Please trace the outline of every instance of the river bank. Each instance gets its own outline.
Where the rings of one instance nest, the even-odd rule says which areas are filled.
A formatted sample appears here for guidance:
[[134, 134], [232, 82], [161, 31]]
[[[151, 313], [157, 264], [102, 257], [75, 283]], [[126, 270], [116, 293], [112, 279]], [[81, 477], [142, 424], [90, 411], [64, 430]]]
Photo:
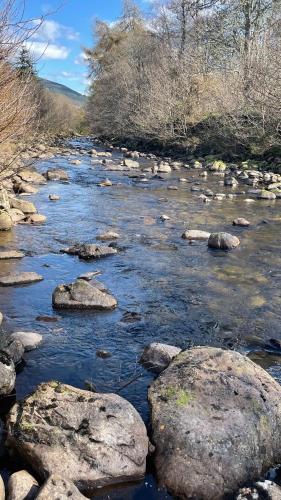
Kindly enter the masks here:
[[[57, 151], [52, 158], [40, 158], [36, 169], [41, 172], [60, 167], [67, 172], [69, 180], [51, 181], [41, 186], [39, 192], [22, 199], [34, 202], [39, 213], [48, 217], [42, 225], [24, 224], [0, 235], [2, 249], [22, 251], [25, 255], [24, 259], [0, 262], [1, 276], [27, 271], [39, 273], [45, 279], [33, 285], [0, 289], [0, 309], [5, 315], [4, 331], [36, 331], [44, 337], [40, 348], [25, 355], [26, 365], [16, 378], [17, 399], [23, 399], [43, 381], [55, 380], [83, 389], [93, 383], [100, 392], [117, 392], [133, 404], [148, 425], [149, 411], [146, 399], [147, 387], [155, 377], [137, 363], [146, 344], [155, 341], [171, 344], [183, 349], [197, 344], [236, 349], [244, 353], [249, 352], [280, 381], [279, 351], [270, 346], [270, 339], [281, 340], [280, 323], [280, 201], [275, 195], [274, 199], [257, 199], [264, 185], [259, 178], [261, 174], [244, 176], [234, 170], [226, 178], [237, 179], [238, 184], [225, 186], [225, 168], [219, 168], [213, 172], [198, 163], [189, 168], [174, 163], [154, 172], [150, 164], [153, 158], [128, 158], [129, 161], [141, 161], [141, 167], [121, 165], [124, 155], [117, 149], [97, 156], [92, 150], [103, 153], [102, 147], [80, 139], [72, 142], [73, 150]], [[111, 312], [101, 313], [53, 310], [51, 296], [57, 284], [71, 283], [81, 274], [98, 271], [102, 274], [98, 277], [118, 300], [118, 307]], [[112, 257], [95, 261], [85, 261], [71, 255], [60, 253], [62, 249], [77, 243], [91, 243], [108, 229], [121, 235], [114, 244], [118, 252]], [[181, 235], [188, 229], [230, 233], [239, 238], [240, 246], [230, 253], [209, 250], [206, 241], [184, 240]], [[123, 490], [123, 498], [139, 494], [144, 498], [170, 498], [165, 490], [159, 491], [149, 475], [147, 481], [132, 492], [132, 487]], [[242, 217], [250, 222], [249, 227], [233, 226], [233, 220]], [[110, 353], [110, 357], [100, 357], [97, 353], [103, 351]], [[44, 322], [40, 317], [53, 318], [53, 322]], [[59, 197], [56, 202], [49, 199], [49, 194]], [[118, 498], [118, 493], [110, 491], [111, 498]], [[107, 177], [112, 185], [102, 186]], [[267, 187], [279, 178], [266, 181]]]

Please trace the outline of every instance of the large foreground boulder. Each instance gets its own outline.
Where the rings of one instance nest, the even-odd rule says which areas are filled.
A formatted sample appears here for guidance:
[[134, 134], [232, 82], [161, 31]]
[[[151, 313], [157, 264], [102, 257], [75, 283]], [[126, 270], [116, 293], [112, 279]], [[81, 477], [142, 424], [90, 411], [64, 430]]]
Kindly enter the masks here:
[[48, 382], [40, 385], [35, 392], [23, 401], [15, 404], [7, 417], [7, 428], [8, 434], [7, 445], [17, 451], [33, 468], [42, 479], [46, 479], [50, 474], [57, 474], [67, 480], [73, 481], [80, 491], [92, 491], [98, 487], [127, 481], [140, 479], [144, 476], [146, 467], [146, 458], [148, 451], [148, 440], [145, 426], [139, 414], [131, 404], [116, 394], [100, 394], [82, 390], [56, 382]]
[[281, 462], [281, 387], [267, 372], [239, 353], [215, 348], [200, 347], [181, 352], [151, 386], [149, 390], [149, 399], [152, 415], [153, 440], [156, 447], [156, 469], [160, 484], [165, 486], [176, 496], [183, 498], [197, 498], [209, 500], [221, 499], [225, 494], [232, 494], [241, 486], [259, 477], [272, 466]]
[[14, 363], [9, 355], [5, 351], [0, 351], [0, 396], [4, 396], [11, 393], [15, 385], [16, 375]]
[[94, 244], [77, 244], [61, 251], [70, 255], [76, 255], [80, 257], [78, 258], [85, 259], [94, 259], [108, 256], [116, 254], [117, 250], [111, 247], [107, 246], [101, 246]]
[[208, 245], [209, 247], [214, 249], [229, 250], [236, 248], [240, 244], [240, 240], [235, 236], [228, 233], [222, 232], [218, 232], [220, 233], [212, 233], [209, 238], [208, 241]]
[[84, 500], [87, 498], [80, 493], [78, 489], [72, 482], [65, 479], [57, 475], [51, 475], [40, 490], [36, 500], [49, 500], [53, 499], [60, 500]]
[[52, 301], [54, 308], [71, 309], [84, 309], [107, 310], [114, 309], [117, 305], [116, 299], [105, 290], [100, 290], [100, 287], [94, 286], [83, 279], [77, 279], [74, 283], [66, 285], [60, 285], [53, 291]]

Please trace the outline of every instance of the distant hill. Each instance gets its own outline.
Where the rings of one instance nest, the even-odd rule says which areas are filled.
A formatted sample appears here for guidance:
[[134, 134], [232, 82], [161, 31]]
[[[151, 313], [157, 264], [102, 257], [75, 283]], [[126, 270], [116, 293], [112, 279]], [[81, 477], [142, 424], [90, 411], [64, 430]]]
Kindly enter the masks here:
[[77, 92], [62, 84], [57, 83], [46, 79], [40, 78], [40, 80], [45, 88], [47, 88], [50, 92], [63, 95], [67, 97], [71, 100], [77, 105], [81, 106], [85, 104], [86, 100], [86, 96], [83, 95]]

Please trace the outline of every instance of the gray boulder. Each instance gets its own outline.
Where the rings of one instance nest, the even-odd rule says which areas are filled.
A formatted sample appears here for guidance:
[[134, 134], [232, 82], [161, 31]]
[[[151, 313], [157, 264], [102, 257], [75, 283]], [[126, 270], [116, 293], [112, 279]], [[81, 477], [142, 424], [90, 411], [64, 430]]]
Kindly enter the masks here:
[[5, 351], [0, 351], [0, 396], [4, 396], [11, 393], [15, 385], [16, 375], [14, 363], [9, 355]]
[[78, 489], [74, 484], [74, 483], [54, 474], [50, 476], [44, 484], [35, 500], [49, 500], [53, 499], [60, 500], [84, 500], [87, 498], [80, 493]]
[[94, 244], [78, 244], [71, 247], [62, 250], [62, 252], [72, 255], [78, 256], [82, 259], [94, 259], [98, 258], [105, 257], [116, 254], [117, 250], [111, 247], [107, 246], [101, 246]]
[[10, 476], [8, 483], [8, 500], [32, 500], [37, 498], [37, 494], [39, 489], [39, 484], [27, 471], [23, 470], [15, 473]]
[[209, 238], [208, 241], [208, 245], [210, 248], [226, 250], [230, 250], [235, 248], [240, 245], [240, 240], [235, 236], [228, 233], [222, 232], [218, 233], [212, 233]]
[[95, 286], [83, 279], [77, 279], [74, 283], [66, 285], [60, 285], [54, 290], [52, 298], [53, 307], [65, 309], [83, 309], [106, 310], [113, 310], [117, 305], [117, 301], [113, 296], [106, 292], [101, 290], [96, 286]]
[[181, 351], [181, 349], [174, 346], [160, 343], [151, 343], [150, 345], [146, 346], [142, 355], [140, 361], [145, 367], [157, 373], [159, 373], [166, 369], [176, 355], [177, 356]]
[[281, 408], [280, 404], [281, 386], [263, 369], [237, 352], [207, 347], [200, 347], [181, 352], [152, 384], [149, 390], [149, 399], [152, 417], [153, 440], [156, 447], [155, 464], [160, 485], [165, 486], [176, 496], [183, 498], [197, 498], [209, 500], [221, 499], [228, 494], [234, 494], [241, 485], [260, 477], [271, 467], [279, 463], [281, 459]]
[[115, 394], [104, 394], [89, 392], [56, 382], [50, 382], [39, 385], [36, 391], [22, 402], [17, 402], [11, 410], [7, 418], [7, 445], [21, 455], [24, 460], [31, 464], [41, 478], [45, 479], [54, 473], [72, 482], [82, 491], [94, 491], [98, 487], [142, 479], [145, 473], [148, 448], [148, 440], [145, 426], [139, 414], [129, 402]]

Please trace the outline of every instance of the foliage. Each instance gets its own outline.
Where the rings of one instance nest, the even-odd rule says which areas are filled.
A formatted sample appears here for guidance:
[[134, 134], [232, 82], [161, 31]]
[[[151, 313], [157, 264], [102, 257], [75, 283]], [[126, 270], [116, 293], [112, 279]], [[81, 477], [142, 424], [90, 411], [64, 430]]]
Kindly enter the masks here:
[[279, 64], [281, 53], [281, 0], [163, 0], [152, 13], [149, 19], [145, 19], [133, 3], [126, 1], [121, 18], [114, 24], [97, 21], [94, 35], [95, 43], [93, 48], [86, 51], [89, 62], [92, 81], [87, 114], [92, 130], [98, 135], [119, 140], [126, 138], [147, 141], [160, 141], [163, 145], [185, 144], [192, 149], [200, 149], [205, 154], [229, 151], [234, 154], [261, 153], [274, 145], [280, 145], [281, 109], [281, 69]]

